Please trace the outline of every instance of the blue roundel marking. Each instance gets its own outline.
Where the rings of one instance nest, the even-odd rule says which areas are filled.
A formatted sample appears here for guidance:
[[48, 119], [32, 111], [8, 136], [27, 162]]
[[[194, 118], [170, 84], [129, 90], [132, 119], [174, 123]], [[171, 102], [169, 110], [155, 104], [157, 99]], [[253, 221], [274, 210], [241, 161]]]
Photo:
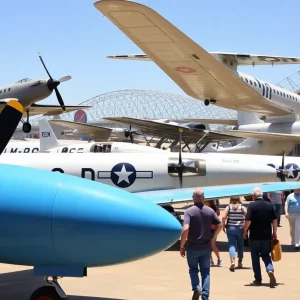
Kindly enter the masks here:
[[286, 169], [288, 170], [287, 178], [289, 178], [293, 179], [298, 177], [299, 170], [298, 172], [297, 168], [298, 170], [298, 165], [294, 163], [290, 163], [286, 165], [285, 168]]
[[132, 164], [126, 163], [119, 163], [113, 167], [110, 173], [111, 179], [114, 184], [119, 187], [124, 188], [131, 186], [135, 181], [136, 179], [136, 170]]

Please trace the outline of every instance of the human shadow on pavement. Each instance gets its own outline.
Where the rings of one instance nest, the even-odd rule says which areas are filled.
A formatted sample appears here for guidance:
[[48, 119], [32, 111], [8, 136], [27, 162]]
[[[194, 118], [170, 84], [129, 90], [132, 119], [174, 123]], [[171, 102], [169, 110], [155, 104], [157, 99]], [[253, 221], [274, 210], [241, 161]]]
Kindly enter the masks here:
[[[0, 299], [7, 300], [29, 300], [32, 293], [38, 288], [42, 286], [47, 285], [42, 277], [33, 276], [33, 269], [29, 269], [31, 270], [27, 270], [5, 273], [0, 274]], [[125, 299], [109, 298], [93, 297], [81, 295], [68, 295], [68, 300], [123, 300]]]
[[[259, 285], [253, 284], [254, 283], [250, 283], [248, 284], [244, 284], [244, 286], [251, 287], [257, 287], [257, 288], [261, 287], [265, 287], [270, 288], [270, 284], [268, 283], [263, 283]], [[282, 285], [286, 285], [283, 283], [277, 283], [277, 286]], [[272, 290], [274, 288], [273, 286]]]
[[[216, 245], [218, 248], [220, 252], [228, 252], [228, 242], [224, 241], [217, 241]], [[294, 246], [289, 245], [281, 244], [282, 250], [282, 252], [292, 252], [299, 253], [299, 251], [295, 251], [295, 250]], [[164, 251], [179, 251], [180, 249], [180, 241], [178, 240], [177, 242], [167, 249]], [[250, 252], [250, 247], [244, 247], [244, 252]]]

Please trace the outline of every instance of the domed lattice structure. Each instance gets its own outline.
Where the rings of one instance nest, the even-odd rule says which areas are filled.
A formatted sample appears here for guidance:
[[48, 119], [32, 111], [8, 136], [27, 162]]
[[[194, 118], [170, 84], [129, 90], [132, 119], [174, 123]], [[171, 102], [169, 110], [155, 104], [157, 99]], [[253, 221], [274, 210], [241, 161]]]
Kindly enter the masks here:
[[[87, 123], [102, 124], [108, 122], [102, 119], [105, 117], [118, 117], [122, 116], [147, 119], [172, 119], [195, 118], [236, 118], [237, 114], [236, 111], [231, 110], [212, 105], [208, 106], [204, 105], [203, 101], [197, 100], [188, 96], [178, 95], [174, 94], [148, 90], [140, 90], [133, 89], [129, 90], [120, 90], [102, 94], [80, 103], [80, 105], [90, 105], [93, 107], [85, 110], [87, 117]], [[74, 121], [74, 112], [61, 114], [61, 119], [72, 121]], [[42, 117], [39, 117], [31, 120], [33, 126], [38, 126], [38, 120]], [[49, 119], [53, 119], [50, 115]]]

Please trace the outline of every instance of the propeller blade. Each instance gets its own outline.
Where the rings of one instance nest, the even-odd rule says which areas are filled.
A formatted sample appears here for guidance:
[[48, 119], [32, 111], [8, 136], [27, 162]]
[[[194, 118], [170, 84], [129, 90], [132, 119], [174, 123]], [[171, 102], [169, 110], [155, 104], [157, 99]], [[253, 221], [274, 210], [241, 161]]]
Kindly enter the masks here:
[[62, 77], [57, 81], [61, 82], [64, 82], [69, 80], [72, 79], [71, 75], [67, 75], [67, 76]]
[[65, 107], [63, 100], [57, 88], [55, 88], [55, 92], [59, 103], [61, 106], [64, 112], [66, 110]]
[[44, 62], [39, 52], [38, 55], [47, 73], [50, 79], [53, 80], [53, 79], [50, 74], [47, 68], [46, 67]]
[[7, 104], [2, 111], [0, 115], [0, 129], [1, 127], [0, 134], [0, 155], [1, 155], [8, 143], [15, 131], [19, 123], [22, 118], [24, 110], [23, 106], [17, 101], [16, 100], [12, 100], [7, 103]]

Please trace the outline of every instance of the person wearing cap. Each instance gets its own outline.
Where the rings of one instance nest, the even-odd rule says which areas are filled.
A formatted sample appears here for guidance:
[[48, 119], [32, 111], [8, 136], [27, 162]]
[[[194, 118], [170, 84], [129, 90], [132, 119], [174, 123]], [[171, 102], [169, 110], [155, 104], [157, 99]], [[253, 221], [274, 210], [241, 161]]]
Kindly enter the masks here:
[[[210, 261], [212, 250], [216, 245], [216, 239], [222, 228], [222, 223], [213, 209], [203, 204], [205, 198], [203, 190], [200, 188], [196, 188], [192, 196], [194, 204], [185, 211], [184, 216], [184, 223], [181, 236], [180, 253], [182, 257], [186, 257], [187, 261], [193, 294], [192, 300], [197, 300], [201, 297], [202, 300], [208, 300], [210, 293]], [[211, 236], [211, 226], [216, 224], [216, 228], [212, 237]], [[201, 276], [201, 286], [198, 274], [200, 269]]]

